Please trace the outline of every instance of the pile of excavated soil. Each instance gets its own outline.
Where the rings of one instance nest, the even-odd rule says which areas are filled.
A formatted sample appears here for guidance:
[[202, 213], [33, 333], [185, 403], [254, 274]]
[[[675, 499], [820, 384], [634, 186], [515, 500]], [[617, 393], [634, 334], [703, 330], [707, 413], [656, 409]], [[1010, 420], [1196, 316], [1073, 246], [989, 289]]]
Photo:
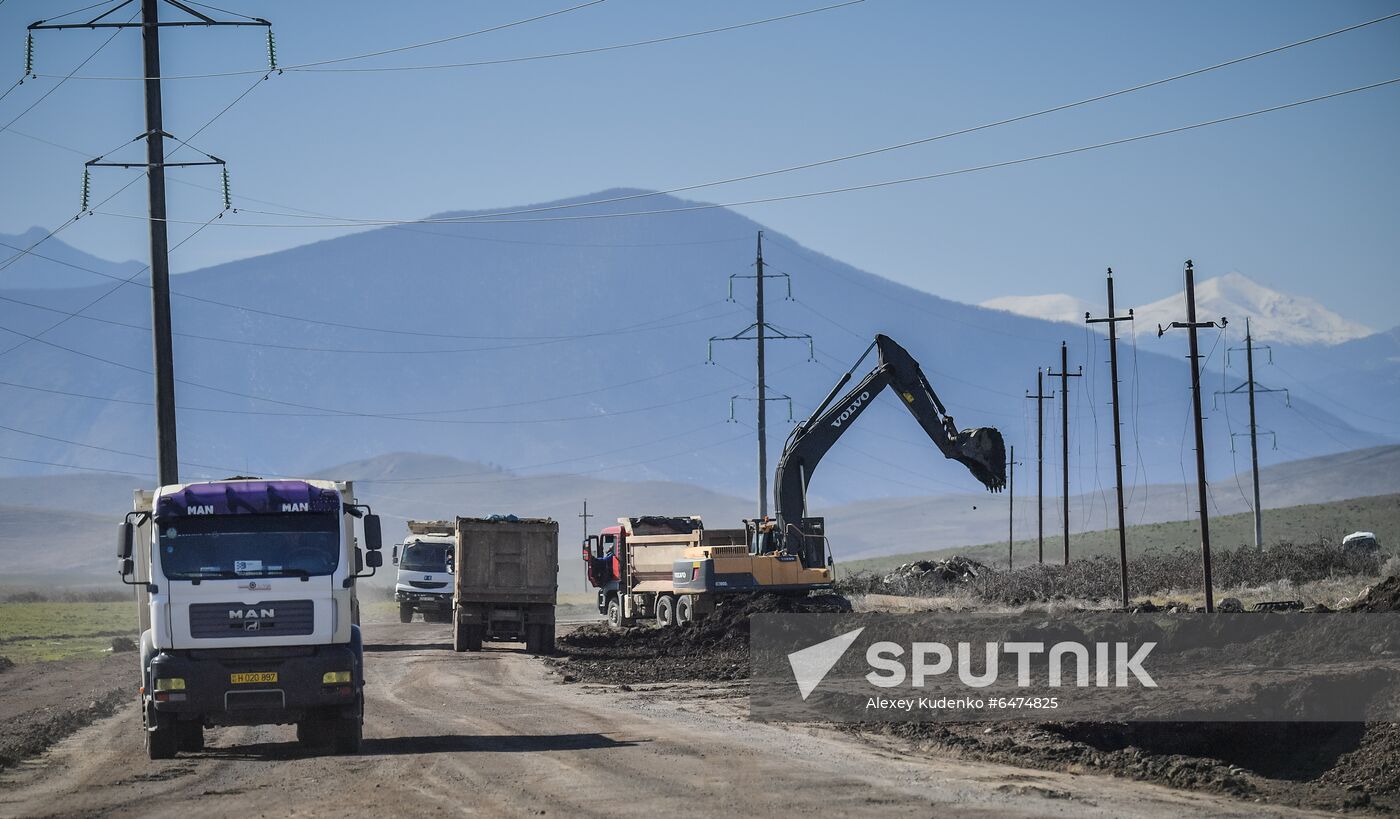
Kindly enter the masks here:
[[747, 680], [749, 676], [749, 616], [762, 613], [827, 613], [851, 611], [849, 602], [836, 595], [797, 597], [762, 595], [729, 602], [697, 624], [665, 628], [641, 624], [618, 630], [603, 624], [588, 624], [556, 639], [557, 658], [550, 661], [567, 682], [580, 681], [629, 684], [685, 680], [724, 681]]
[[1332, 810], [1357, 809], [1392, 815], [1400, 808], [1400, 730], [1395, 724], [1321, 723], [1082, 723], [1053, 724], [997, 723], [959, 724], [897, 723], [882, 725], [850, 726], [848, 730], [872, 738], [897, 737], [927, 752], [951, 752], [967, 758], [1059, 770], [1097, 772], [1143, 780], [1178, 788], [1216, 792], [1271, 803]]
[[1379, 612], [1400, 612], [1400, 577], [1391, 576], [1366, 589], [1350, 607], [1350, 611], [1370, 613]]

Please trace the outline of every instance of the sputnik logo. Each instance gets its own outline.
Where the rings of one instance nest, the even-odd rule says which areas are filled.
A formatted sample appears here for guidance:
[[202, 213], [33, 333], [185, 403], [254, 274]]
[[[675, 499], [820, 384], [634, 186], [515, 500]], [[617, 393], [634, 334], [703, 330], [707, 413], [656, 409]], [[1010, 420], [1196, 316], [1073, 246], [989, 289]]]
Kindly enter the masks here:
[[804, 702], [864, 630], [862, 627], [800, 650], [788, 654], [788, 659], [801, 696]]

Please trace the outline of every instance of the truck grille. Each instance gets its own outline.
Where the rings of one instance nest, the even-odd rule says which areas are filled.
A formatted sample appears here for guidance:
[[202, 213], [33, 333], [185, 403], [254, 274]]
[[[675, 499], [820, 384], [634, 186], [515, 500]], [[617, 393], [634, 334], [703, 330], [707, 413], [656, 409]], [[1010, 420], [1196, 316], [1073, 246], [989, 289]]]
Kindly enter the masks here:
[[409, 583], [412, 587], [420, 589], [441, 589], [447, 587], [447, 582], [433, 582], [410, 580]]
[[249, 605], [237, 602], [192, 604], [189, 608], [189, 623], [191, 636], [195, 638], [227, 638], [270, 637], [313, 634], [314, 628], [314, 606], [311, 600], [280, 600]]

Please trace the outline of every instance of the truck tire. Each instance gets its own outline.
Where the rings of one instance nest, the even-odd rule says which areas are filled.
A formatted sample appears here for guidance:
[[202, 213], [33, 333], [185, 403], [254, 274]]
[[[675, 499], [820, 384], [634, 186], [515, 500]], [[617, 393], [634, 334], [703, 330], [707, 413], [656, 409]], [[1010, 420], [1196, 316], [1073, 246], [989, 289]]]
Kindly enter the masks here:
[[481, 625], [471, 625], [466, 627], [466, 642], [468, 651], [477, 652], [482, 650], [485, 634], [485, 626]]
[[203, 723], [196, 721], [182, 721], [176, 723], [177, 745], [179, 751], [190, 752], [198, 752], [204, 750], [205, 744]]
[[696, 620], [696, 616], [693, 596], [689, 595], [678, 595], [676, 605], [675, 616], [677, 625], [684, 625], [693, 624]]
[[622, 627], [622, 611], [620, 601], [615, 597], [608, 603], [607, 610], [607, 621], [612, 628], [619, 629]]
[[399, 603], [399, 619], [400, 623], [410, 623], [413, 618], [413, 609], [410, 603]]
[[464, 652], [468, 650], [467, 632], [468, 626], [459, 621], [454, 621], [453, 636], [453, 649], [457, 652]]
[[333, 747], [336, 754], [346, 755], [359, 753], [361, 749], [363, 733], [363, 694], [360, 694], [353, 716], [336, 719], [330, 724], [334, 732]]
[[527, 626], [526, 639], [526, 652], [533, 655], [545, 655], [552, 654], [554, 649], [554, 624], [535, 624]]
[[656, 619], [658, 624], [663, 627], [670, 627], [676, 625], [676, 601], [674, 597], [670, 595], [660, 595], [656, 601]]
[[179, 740], [175, 726], [165, 721], [157, 719], [155, 727], [145, 730], [145, 746], [150, 760], [173, 759], [179, 750]]
[[296, 723], [296, 734], [298, 742], [305, 748], [310, 749], [321, 748], [331, 743], [331, 729], [334, 725], [321, 715], [308, 715], [306, 718]]

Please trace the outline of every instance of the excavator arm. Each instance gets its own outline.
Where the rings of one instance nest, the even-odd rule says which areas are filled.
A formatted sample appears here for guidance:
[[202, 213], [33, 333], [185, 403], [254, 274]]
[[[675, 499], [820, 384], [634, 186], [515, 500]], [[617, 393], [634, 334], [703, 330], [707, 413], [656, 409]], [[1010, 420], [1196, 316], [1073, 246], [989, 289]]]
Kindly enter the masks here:
[[[779, 539], [789, 543], [788, 550], [803, 553], [806, 566], [821, 558], [821, 551], [806, 544], [794, 550], [791, 541], [801, 542], [806, 514], [806, 489], [820, 460], [870, 405], [884, 388], [891, 387], [945, 457], [959, 461], [993, 493], [1005, 487], [1006, 461], [1004, 443], [999, 430], [989, 427], [959, 431], [919, 366], [906, 350], [887, 336], [879, 334], [854, 367], [842, 377], [809, 419], [795, 427], [788, 439], [777, 469], [775, 484], [775, 507]], [[858, 385], [836, 398], [872, 349], [878, 349], [879, 363]]]

